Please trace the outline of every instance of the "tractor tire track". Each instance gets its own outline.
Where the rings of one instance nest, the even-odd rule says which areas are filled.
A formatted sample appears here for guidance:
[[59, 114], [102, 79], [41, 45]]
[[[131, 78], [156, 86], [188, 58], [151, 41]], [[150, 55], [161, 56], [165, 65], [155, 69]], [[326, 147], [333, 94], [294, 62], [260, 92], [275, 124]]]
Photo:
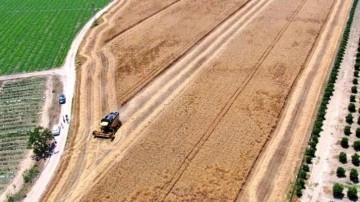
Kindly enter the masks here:
[[[302, 0], [299, 6], [292, 15], [289, 20], [281, 30], [274, 40], [264, 53], [256, 64], [256, 65], [251, 68], [250, 72], [239, 87], [231, 97], [213, 122], [209, 128], [201, 137], [196, 143], [192, 150], [188, 154], [184, 159], [181, 165], [174, 175], [171, 181], [167, 192], [162, 199], [163, 201], [170, 194], [174, 187], [186, 170], [199, 151], [209, 138], [218, 125], [229, 110], [233, 104], [238, 98], [255, 74], [259, 69], [261, 65], [267, 57], [275, 45], [277, 43], [293, 21], [307, 0]], [[261, 10], [256, 11], [259, 13]]]
[[[234, 36], [238, 34], [253, 18], [265, 8], [269, 1], [263, 0], [250, 5], [243, 10], [239, 10], [234, 17], [234, 19], [230, 19], [215, 30], [213, 34], [208, 36], [202, 43], [200, 43], [195, 47], [176, 64], [167, 71], [152, 82], [130, 101], [123, 106], [120, 110], [120, 112], [126, 120], [126, 114], [132, 114], [140, 118], [131, 118], [127, 120], [129, 122], [127, 129], [122, 128], [120, 130], [127, 134], [132, 134], [132, 131], [136, 131], [138, 127], [144, 125], [151, 116], [164, 102], [164, 100], [171, 100], [170, 96], [176, 96], [176, 93], [169, 95], [165, 95], [162, 93], [170, 92], [181, 92], [181, 87], [186, 88], [187, 85], [182, 84], [189, 82], [189, 77], [194, 78], [201, 73], [202, 70], [200, 66], [204, 67], [206, 62], [209, 62], [212, 55], [221, 51], [223, 47], [230, 43]], [[141, 103], [141, 107], [134, 111], [128, 106], [138, 107], [131, 102], [138, 102], [139, 97], [147, 101]], [[106, 151], [98, 159], [97, 165], [104, 164], [108, 164], [105, 162]], [[122, 147], [116, 146], [118, 151], [125, 152], [136, 140], [135, 141]], [[94, 177], [98, 180], [102, 177], [111, 166], [106, 165], [105, 170]], [[161, 91], [157, 88], [151, 91], [151, 86], [162, 86]], [[177, 71], [175, 71], [175, 65], [182, 67]], [[119, 140], [115, 140], [113, 145], [116, 145]], [[163, 82], [160, 84], [153, 84], [156, 82]], [[196, 71], [200, 71], [200, 73], [193, 73]], [[108, 163], [113, 164], [114, 160]], [[144, 94], [149, 96], [144, 98]], [[233, 96], [234, 101], [237, 98]], [[170, 76], [167, 76], [163, 74], [168, 74]], [[177, 75], [175, 79], [173, 75]], [[267, 57], [263, 56], [264, 60]], [[250, 80], [249, 75], [247, 80]], [[255, 70], [251, 73], [254, 74]]]
[[[278, 170], [281, 164], [277, 163], [275, 164], [271, 164], [271, 168], [268, 169], [266, 173], [266, 180], [264, 177], [260, 183], [260, 184], [269, 186], [260, 186], [257, 192], [257, 201], [262, 201], [266, 199], [263, 197], [268, 197], [267, 193], [271, 193], [274, 188], [272, 182], [275, 177], [275, 173], [271, 173], [275, 170]], [[278, 147], [275, 153], [272, 157], [271, 162], [282, 162], [285, 160], [288, 147]], [[292, 124], [287, 126], [286, 130], [286, 134], [294, 134], [295, 128], [298, 128], [300, 116], [292, 116], [291, 121]], [[297, 101], [297, 109], [302, 109], [304, 107], [306, 98], [309, 96], [309, 86], [305, 86], [303, 91], [302, 98]], [[324, 50], [328, 47], [324, 44], [322, 44], [320, 53], [324, 53], [321, 55], [317, 55], [317, 65], [315, 66], [320, 66], [320, 62], [323, 55], [326, 51]], [[290, 135], [288, 138], [283, 138], [279, 145], [288, 145], [292, 142], [295, 137]], [[319, 69], [313, 69], [309, 77], [306, 78], [306, 83], [312, 83], [318, 70]], [[301, 71], [303, 71], [305, 66], [309, 61], [314, 51], [314, 48], [319, 45], [315, 44], [307, 56], [308, 59], [304, 62], [303, 66]], [[334, 1], [331, 8], [332, 11], [328, 13], [326, 18], [326, 22], [330, 21], [331, 14], [334, 13], [336, 1]], [[335, 16], [339, 16], [339, 14], [344, 6], [344, 2], [340, 2], [335, 14]], [[326, 33], [325, 41], [330, 41], [330, 39], [333, 35], [334, 29]], [[317, 43], [327, 24], [327, 23], [324, 23], [321, 28], [322, 31], [317, 34], [316, 38]], [[302, 73], [299, 73], [297, 77], [291, 88], [293, 89]], [[258, 157], [258, 159], [262, 155], [266, 148], [265, 146]], [[239, 200], [241, 196], [241, 190], [239, 190], [238, 199]], [[289, 93], [286, 99], [287, 101], [292, 93]], [[248, 179], [254, 173], [252, 173], [246, 178]], [[259, 165], [254, 164], [252, 168]], [[298, 110], [293, 113], [298, 114]], [[282, 112], [278, 115], [281, 116]]]
[[[232, 18], [240, 11], [252, 1], [250, 0], [251, 1], [247, 1], [242, 5], [238, 8], [232, 12], [225, 18], [222, 20], [216, 25], [202, 36], [192, 45], [188, 47], [185, 47], [178, 52], [183, 52], [171, 61], [165, 67], [161, 68], [156, 68], [140, 81], [138, 83], [134, 84], [132, 88], [131, 88], [127, 91], [123, 93], [119, 99], [120, 105], [124, 105], [125, 104], [130, 100], [137, 94], [142, 91], [143, 88], [155, 78], [160, 75], [162, 74], [168, 69], [173, 66], [181, 60], [186, 57], [188, 53], [195, 49], [209, 37], [212, 33], [217, 31], [219, 26], [226, 23], [228, 21]], [[141, 51], [143, 49], [140, 49], [133, 53], [135, 54]], [[155, 40], [153, 39], [148, 42], [150, 43]], [[173, 27], [170, 27], [167, 31], [171, 29]], [[248, 8], [251, 9], [252, 7]]]
[[124, 29], [105, 40], [104, 43], [107, 44], [111, 42], [118, 37], [122, 35], [126, 32], [138, 26], [155, 17], [162, 14], [163, 12], [172, 7], [175, 6], [183, 0], [176, 0], [176, 1], [166, 6], [160, 10], [155, 12], [149, 16], [143, 19], [142, 19], [136, 23]]

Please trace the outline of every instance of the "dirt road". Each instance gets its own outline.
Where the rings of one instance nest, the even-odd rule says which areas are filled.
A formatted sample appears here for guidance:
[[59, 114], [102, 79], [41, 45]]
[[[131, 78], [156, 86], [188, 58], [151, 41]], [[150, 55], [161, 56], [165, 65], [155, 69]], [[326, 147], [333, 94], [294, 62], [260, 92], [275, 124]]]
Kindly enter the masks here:
[[[323, 28], [329, 17], [339, 5], [331, 1], [320, 0], [316, 2], [308, 0], [234, 1], [160, 1], [144, 2], [134, 1], [119, 1], [114, 8], [101, 19], [102, 23], [88, 35], [80, 53], [82, 64], [77, 73], [77, 82], [74, 121], [70, 143], [61, 167], [52, 185], [44, 197], [44, 201], [64, 201], [83, 200], [90, 201], [109, 200], [152, 200], [156, 199], [171, 200], [235, 200], [260, 152], [275, 128], [294, 82], [307, 63]], [[91, 131], [97, 128], [100, 118], [110, 111], [118, 110], [120, 105], [121, 118], [124, 123], [113, 142], [91, 138]], [[286, 178], [278, 189], [287, 187]], [[118, 27], [118, 20], [128, 22]], [[255, 198], [259, 200], [269, 197], [263, 195]], [[339, 29], [332, 24], [331, 28], [340, 33]], [[299, 143], [297, 152], [302, 147]]]

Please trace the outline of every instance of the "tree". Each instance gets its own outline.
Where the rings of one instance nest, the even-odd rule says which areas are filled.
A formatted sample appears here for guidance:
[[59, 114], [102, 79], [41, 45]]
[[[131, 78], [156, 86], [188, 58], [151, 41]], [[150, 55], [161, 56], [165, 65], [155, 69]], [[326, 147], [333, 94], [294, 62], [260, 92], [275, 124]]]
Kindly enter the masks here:
[[349, 113], [350, 112], [356, 112], [356, 107], [354, 103], [350, 103], [348, 106]]
[[345, 174], [345, 169], [342, 167], [338, 167], [336, 173], [339, 178], [346, 177]]
[[357, 128], [356, 131], [355, 135], [356, 133], [356, 137], [360, 138], [360, 128]]
[[345, 126], [344, 131], [345, 136], [346, 135], [350, 135], [351, 133], [351, 126]]
[[353, 80], [353, 84], [357, 85], [358, 83], [358, 81], [355, 77]]
[[313, 141], [310, 141], [309, 144], [310, 147], [314, 149], [316, 149], [316, 147], [317, 143]]
[[345, 152], [340, 152], [339, 156], [339, 160], [340, 162], [345, 164], [346, 162], [347, 164], [347, 156]]
[[359, 71], [355, 70], [354, 73], [354, 77], [359, 77]]
[[312, 164], [312, 157], [311, 156], [307, 156], [306, 154], [305, 158], [305, 162], [308, 164]]
[[346, 117], [346, 122], [350, 124], [354, 123], [353, 122], [353, 116], [350, 112]]
[[355, 183], [357, 183], [359, 181], [358, 176], [358, 171], [357, 170], [353, 168], [352, 170], [351, 168], [350, 175], [350, 180], [354, 182]]
[[358, 166], [359, 166], [360, 162], [360, 157], [356, 152], [355, 154], [351, 156], [353, 165]]
[[307, 173], [305, 171], [301, 169], [298, 174], [298, 177], [302, 179], [305, 179], [306, 181], [307, 177]]
[[335, 183], [333, 186], [333, 194], [334, 198], [343, 198], [344, 194], [343, 196], [343, 192], [344, 188], [343, 185], [339, 184], [340, 183]]
[[357, 87], [356, 86], [352, 86], [351, 91], [352, 93], [356, 94], [357, 92]]
[[47, 156], [51, 149], [51, 147], [50, 143], [53, 139], [53, 135], [51, 133], [49, 129], [46, 129], [39, 126], [39, 127], [34, 128], [33, 130], [28, 132], [29, 138], [28, 143], [28, 147], [32, 149], [35, 155], [40, 158], [43, 158]]
[[303, 164], [302, 169], [303, 171], [308, 172], [310, 171], [310, 169], [308, 165], [307, 164]]
[[350, 102], [356, 102], [356, 96], [355, 95], [351, 95], [350, 98]]
[[342, 138], [340, 143], [343, 148], [348, 148], [349, 146], [348, 142], [348, 138], [346, 137], [344, 137]]
[[312, 147], [308, 147], [306, 151], [305, 150], [305, 154], [311, 157], [315, 157], [315, 152], [317, 151], [313, 148]]
[[347, 192], [347, 195], [349, 199], [353, 201], [357, 201], [358, 197], [357, 195], [357, 191], [356, 187], [352, 186], [354, 187], [350, 187]]
[[358, 140], [356, 141], [355, 141], [353, 146], [356, 151], [360, 151], [360, 141]]

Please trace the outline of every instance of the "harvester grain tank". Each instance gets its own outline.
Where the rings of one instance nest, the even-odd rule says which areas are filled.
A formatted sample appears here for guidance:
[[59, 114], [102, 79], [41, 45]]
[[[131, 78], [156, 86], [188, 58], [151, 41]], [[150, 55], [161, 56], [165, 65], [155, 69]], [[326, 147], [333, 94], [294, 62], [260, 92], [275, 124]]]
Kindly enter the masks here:
[[112, 141], [115, 137], [115, 134], [117, 130], [121, 127], [122, 124], [119, 118], [119, 113], [117, 112], [111, 112], [111, 113], [107, 115], [102, 119], [101, 120], [100, 127], [101, 131], [93, 131], [93, 135], [95, 139], [97, 137], [104, 138], [110, 138]]

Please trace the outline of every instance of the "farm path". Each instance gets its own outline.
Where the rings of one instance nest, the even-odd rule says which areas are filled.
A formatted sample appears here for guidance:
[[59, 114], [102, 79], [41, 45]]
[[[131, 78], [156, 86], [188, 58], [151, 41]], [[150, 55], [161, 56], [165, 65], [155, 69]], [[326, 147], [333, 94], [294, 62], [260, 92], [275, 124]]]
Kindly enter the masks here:
[[[77, 52], [82, 41], [88, 31], [92, 26], [95, 20], [97, 19], [113, 5], [117, 2], [113, 1], [93, 16], [84, 26], [77, 35], [73, 42], [65, 60], [64, 65], [59, 69], [54, 71], [55, 73], [60, 72], [62, 76], [61, 79], [64, 89], [64, 93], [67, 99], [67, 103], [61, 106], [61, 117], [72, 114], [72, 102], [75, 90], [75, 79], [76, 75], [75, 71], [76, 67], [75, 61]], [[65, 149], [65, 146], [69, 132], [69, 124], [64, 124], [60, 135], [55, 138], [57, 142], [57, 153], [50, 158], [45, 164], [43, 170], [34, 184], [24, 201], [39, 201], [41, 197], [45, 191], [53, 177], [59, 165], [61, 157]], [[13, 75], [5, 76], [8, 78], [14, 76], [18, 76], [22, 78], [35, 75], [37, 76], [48, 73], [53, 73], [52, 70], [47, 71], [32, 73], [25, 74], [24, 76], [20, 75]], [[71, 121], [72, 117], [69, 116]]]
[[58, 69], [53, 69], [49, 70], [34, 72], [26, 73], [14, 74], [10, 75], [0, 76], [0, 81], [2, 81], [14, 79], [18, 79], [32, 77], [42, 76], [57, 75], [64, 75], [64, 69], [62, 68], [56, 68]]
[[[64, 72], [62, 68], [58, 68], [60, 69], [56, 69], [29, 73], [10, 75], [0, 77], [0, 81], [4, 81], [16, 79], [22, 79], [32, 77], [46, 77], [46, 84], [45, 99], [43, 108], [41, 118], [38, 124], [39, 125], [44, 127], [48, 127], [49, 123], [49, 111], [53, 97], [52, 89], [53, 85], [53, 81], [52, 79], [54, 75], [62, 77]], [[6, 201], [6, 195], [9, 194], [15, 193], [20, 190], [24, 183], [22, 175], [26, 169], [30, 169], [34, 165], [34, 161], [31, 157], [33, 153], [30, 150], [26, 155], [23, 161], [20, 163], [19, 168], [14, 178], [8, 186], [5, 191], [2, 192], [0, 196], [0, 201]]]
[[[347, 180], [340, 179], [334, 174], [338, 166], [344, 166], [346, 170], [346, 165], [340, 165], [337, 157], [340, 152], [345, 151], [348, 155], [348, 160], [355, 152], [352, 148], [347, 150], [341, 148], [337, 143], [344, 135], [344, 128], [346, 124], [345, 117], [349, 112], [348, 110], [349, 98], [351, 94], [352, 81], [354, 77], [353, 74], [356, 55], [360, 34], [360, 6], [358, 3], [357, 5], [349, 37], [348, 43], [335, 85], [335, 90], [328, 105], [328, 109], [325, 118], [323, 130], [320, 134], [318, 148], [315, 155], [317, 160], [313, 164], [307, 186], [303, 194], [302, 201], [312, 202], [321, 201], [351, 201], [346, 198], [340, 200], [333, 198], [329, 191], [331, 192], [332, 186], [335, 182], [344, 182]], [[356, 124], [352, 129], [352, 133], [349, 138], [350, 142], [355, 136]], [[357, 119], [355, 115], [355, 123]]]
[[317, 109], [317, 104], [321, 98], [322, 89], [337, 53], [337, 48], [340, 42], [342, 31], [345, 26], [349, 10], [352, 2], [335, 1], [332, 11], [328, 17], [326, 25], [322, 28], [322, 33], [317, 45], [308, 61], [302, 74], [294, 86], [281, 119], [276, 128], [273, 137], [261, 154], [255, 166], [252, 171], [243, 191], [239, 195], [238, 201], [279, 201], [283, 200], [289, 190], [293, 177], [292, 173], [295, 173], [302, 158], [302, 152], [307, 140], [313, 119], [316, 115]]

